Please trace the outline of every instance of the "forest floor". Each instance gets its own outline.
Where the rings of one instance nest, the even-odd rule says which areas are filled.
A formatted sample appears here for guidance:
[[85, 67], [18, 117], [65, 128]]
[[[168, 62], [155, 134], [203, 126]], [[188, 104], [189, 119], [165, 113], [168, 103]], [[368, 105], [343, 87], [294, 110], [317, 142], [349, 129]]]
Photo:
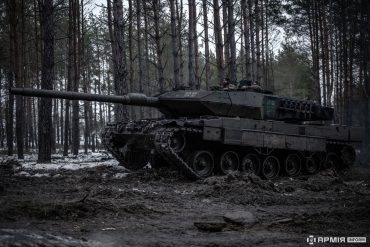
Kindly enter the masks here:
[[370, 169], [354, 167], [344, 175], [336, 176], [329, 170], [311, 177], [283, 178], [273, 181], [266, 181], [250, 174], [237, 174], [209, 178], [201, 182], [192, 182], [185, 179], [174, 170], [164, 169], [159, 170], [147, 169], [134, 173], [128, 173], [106, 155], [96, 153], [88, 156], [82, 155], [76, 159], [55, 156], [52, 164], [37, 164], [33, 155], [19, 162], [2, 160], [0, 168], [0, 246], [250, 246], [309, 246], [306, 241], [308, 235], [321, 236], [366, 236], [369, 242], [370, 226]]

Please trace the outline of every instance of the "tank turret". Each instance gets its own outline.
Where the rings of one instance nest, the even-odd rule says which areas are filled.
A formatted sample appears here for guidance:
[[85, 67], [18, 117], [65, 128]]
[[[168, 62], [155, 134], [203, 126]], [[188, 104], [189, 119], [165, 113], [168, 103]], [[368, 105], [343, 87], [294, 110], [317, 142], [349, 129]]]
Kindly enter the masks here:
[[196, 116], [213, 116], [234, 117], [247, 118], [261, 120], [284, 120], [303, 121], [330, 120], [333, 118], [333, 109], [328, 107], [321, 106], [313, 101], [280, 97], [265, 93], [241, 90], [217, 90], [213, 91], [197, 90], [176, 90], [163, 93], [155, 97], [149, 97], [143, 94], [135, 93], [130, 93], [126, 95], [103, 95], [72, 92], [66, 92], [25, 88], [12, 88], [10, 93], [25, 96], [56, 98], [75, 100], [95, 101], [117, 103], [127, 105], [131, 105], [155, 107], [167, 116], [193, 117]]

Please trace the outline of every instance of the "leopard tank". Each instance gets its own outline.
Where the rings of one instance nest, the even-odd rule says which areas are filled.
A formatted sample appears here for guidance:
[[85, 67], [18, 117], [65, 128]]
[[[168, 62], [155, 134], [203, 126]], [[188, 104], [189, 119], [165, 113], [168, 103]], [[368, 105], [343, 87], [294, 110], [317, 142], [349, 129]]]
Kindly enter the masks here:
[[132, 171], [140, 169], [150, 163], [153, 168], [168, 165], [174, 166], [190, 179], [201, 179], [218, 174], [226, 174], [239, 170], [252, 172], [266, 179], [272, 179], [282, 176], [297, 176], [301, 174], [315, 174], [322, 169], [331, 168], [339, 171], [351, 166], [355, 161], [356, 156], [355, 147], [361, 143], [362, 128], [331, 124], [334, 113], [333, 108], [321, 106], [314, 101], [276, 96], [265, 90], [257, 90], [251, 86], [237, 89], [195, 90], [182, 89], [165, 92], [155, 97], [150, 97], [136, 92], [125, 95], [104, 95], [25, 88], [10, 88], [12, 94], [27, 96], [118, 103], [116, 104], [156, 107], [163, 115], [158, 119], [143, 119], [135, 121], [120, 121], [108, 124], [102, 134], [102, 142], [105, 147], [121, 165]]

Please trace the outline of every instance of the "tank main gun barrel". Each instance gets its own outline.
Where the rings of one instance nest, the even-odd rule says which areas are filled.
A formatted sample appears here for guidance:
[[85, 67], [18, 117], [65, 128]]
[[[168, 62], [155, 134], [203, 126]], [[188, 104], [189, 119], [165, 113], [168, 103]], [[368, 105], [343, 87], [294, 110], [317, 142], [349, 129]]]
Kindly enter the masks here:
[[137, 93], [130, 93], [122, 96], [116, 95], [104, 95], [84, 93], [74, 92], [66, 92], [50, 90], [43, 89], [21, 88], [11, 88], [10, 91], [11, 94], [26, 96], [36, 97], [55, 98], [73, 100], [96, 101], [100, 102], [104, 102], [117, 103], [126, 105], [147, 106], [158, 107], [159, 103], [158, 98], [154, 97], [149, 97], [143, 94]]

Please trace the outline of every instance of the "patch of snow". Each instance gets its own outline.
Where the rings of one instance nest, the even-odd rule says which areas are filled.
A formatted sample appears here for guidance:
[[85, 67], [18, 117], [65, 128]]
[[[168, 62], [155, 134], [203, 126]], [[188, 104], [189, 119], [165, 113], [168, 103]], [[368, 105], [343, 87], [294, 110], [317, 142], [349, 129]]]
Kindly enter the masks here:
[[47, 177], [51, 175], [48, 173], [37, 173], [31, 176], [36, 177]]
[[110, 227], [108, 228], [104, 228], [100, 230], [104, 231], [116, 230], [116, 228]]
[[144, 190], [143, 190], [136, 188], [132, 188], [132, 191], [145, 193], [147, 192]]
[[22, 171], [20, 172], [14, 175], [17, 175], [15, 176], [31, 177], [48, 177], [51, 175], [48, 173], [40, 173], [30, 174], [30, 173], [26, 171]]
[[184, 191], [175, 190], [173, 191], [177, 194], [185, 195], [189, 195], [194, 193], [194, 191], [188, 191], [184, 190]]
[[31, 176], [31, 174], [25, 171], [22, 171], [18, 173], [15, 175], [20, 176], [25, 176], [26, 177]]
[[209, 199], [203, 199], [202, 202], [205, 203], [210, 203], [212, 201]]
[[119, 179], [124, 178], [130, 173], [116, 173], [114, 176], [115, 179]]
[[79, 159], [74, 159], [66, 158], [63, 160], [56, 160], [50, 163], [41, 163], [43, 164], [32, 162], [28, 162], [22, 163], [22, 168], [28, 170], [26, 169], [35, 170], [59, 170], [57, 169], [75, 170], [88, 168], [92, 168], [100, 166], [110, 166], [125, 170], [125, 168], [120, 166], [118, 161], [114, 160], [98, 161], [94, 161], [90, 162], [85, 160]]
[[[120, 166], [118, 161], [110, 157], [107, 153], [103, 152], [92, 152], [94, 153], [85, 154], [81, 153], [77, 156], [74, 157], [72, 156], [65, 157], [61, 154], [56, 154], [52, 155], [52, 161], [48, 163], [37, 163], [37, 154], [26, 154], [24, 160], [18, 160], [20, 164], [20, 167], [16, 169], [16, 174], [20, 176], [36, 176], [31, 174], [37, 173], [36, 177], [41, 177], [50, 176], [49, 172], [52, 171], [65, 170], [69, 170], [74, 171], [82, 169], [89, 169], [97, 167], [111, 167], [119, 173], [114, 177], [118, 179], [123, 178], [127, 175], [127, 169], [122, 166]], [[53, 177], [61, 176], [57, 174]], [[103, 174], [103, 176], [107, 176], [107, 174]]]
[[12, 244], [15, 246], [57, 246], [102, 246], [101, 243], [94, 241], [90, 241], [86, 242], [73, 238], [69, 236], [63, 236], [55, 235], [51, 233], [44, 233], [34, 232], [30, 230], [26, 229], [0, 229], [0, 244], [2, 244], [10, 239], [14, 240], [16, 244]]

